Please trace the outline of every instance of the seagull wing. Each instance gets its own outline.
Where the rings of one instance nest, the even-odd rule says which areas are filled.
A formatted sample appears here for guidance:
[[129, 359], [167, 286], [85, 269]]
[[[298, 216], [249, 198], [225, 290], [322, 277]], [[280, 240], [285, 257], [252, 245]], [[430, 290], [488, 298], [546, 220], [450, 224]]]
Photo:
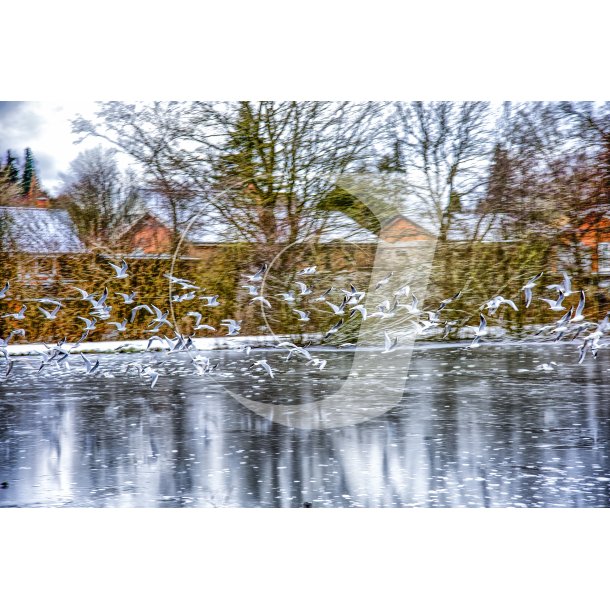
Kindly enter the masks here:
[[582, 311], [584, 310], [585, 304], [585, 292], [581, 288], [580, 293], [580, 297], [579, 302], [576, 309], [576, 316], [578, 316], [582, 315]]
[[190, 311], [192, 312], [188, 312], [187, 316], [192, 316], [196, 318], [195, 325], [197, 326], [200, 324], [202, 316], [202, 314], [198, 312]]
[[569, 275], [564, 271], [563, 270], [562, 274], [564, 278], [564, 282], [565, 292], [571, 292], [571, 281]]
[[563, 325], [568, 322], [572, 315], [573, 311], [573, 307], [571, 307], [569, 311], [565, 314], [558, 320], [556, 324], [558, 327]]
[[38, 308], [44, 315], [47, 319], [51, 319], [52, 317], [52, 313], [39, 306], [38, 307]]
[[117, 275], [119, 275], [122, 268], [110, 262], [107, 263], [115, 270], [115, 271]]
[[541, 300], [545, 302], [550, 306], [552, 307], [553, 306], [556, 304], [556, 301], [549, 299], [543, 298], [539, 298], [539, 300]]
[[513, 300], [507, 299], [505, 299], [504, 302], [505, 303], [511, 307], [516, 311], [518, 311], [518, 309]]
[[335, 314], [340, 315], [341, 313], [341, 309], [340, 307], [333, 304], [334, 303], [327, 302], [327, 303]]
[[392, 344], [392, 341], [387, 331], [384, 330], [384, 339], [385, 351], [388, 351], [390, 348]]

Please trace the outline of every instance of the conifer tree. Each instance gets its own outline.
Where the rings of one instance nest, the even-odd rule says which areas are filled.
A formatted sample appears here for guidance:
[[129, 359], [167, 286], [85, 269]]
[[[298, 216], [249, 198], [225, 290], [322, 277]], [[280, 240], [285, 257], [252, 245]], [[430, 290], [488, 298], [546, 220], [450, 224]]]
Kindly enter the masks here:
[[9, 148], [6, 155], [6, 163], [3, 167], [3, 175], [7, 181], [13, 183], [17, 183], [19, 179], [19, 171], [17, 163], [18, 160], [17, 157], [13, 156]]
[[32, 185], [37, 183], [35, 172], [35, 164], [33, 155], [29, 147], [25, 149], [25, 156], [24, 165], [21, 182], [21, 190], [23, 195], [27, 196], [30, 192]]

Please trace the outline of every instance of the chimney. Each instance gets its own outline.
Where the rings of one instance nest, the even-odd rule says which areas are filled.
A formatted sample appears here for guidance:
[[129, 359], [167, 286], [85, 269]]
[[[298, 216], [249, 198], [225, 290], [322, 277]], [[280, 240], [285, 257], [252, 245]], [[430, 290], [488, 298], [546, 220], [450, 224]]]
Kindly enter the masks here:
[[49, 199], [46, 197], [37, 197], [35, 201], [35, 203], [36, 207], [43, 208], [48, 208], [49, 206]]

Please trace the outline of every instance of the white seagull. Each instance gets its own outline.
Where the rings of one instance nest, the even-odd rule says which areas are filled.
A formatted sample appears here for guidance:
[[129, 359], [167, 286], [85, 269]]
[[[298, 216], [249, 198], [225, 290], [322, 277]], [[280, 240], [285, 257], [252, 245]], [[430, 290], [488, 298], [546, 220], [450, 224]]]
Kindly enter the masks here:
[[322, 302], [326, 301], [326, 298], [328, 295], [333, 289], [332, 285], [331, 287], [324, 292], [319, 296], [314, 299], [313, 298], [313, 302]]
[[196, 318], [195, 323], [193, 330], [210, 330], [215, 331], [215, 328], [209, 325], [201, 324], [202, 314], [198, 312], [192, 311], [186, 315], [191, 316]]
[[387, 353], [397, 348], [398, 344], [398, 337], [391, 338], [387, 331], [384, 330], [384, 339], [385, 339], [384, 343], [385, 349], [380, 353]]
[[136, 292], [131, 292], [131, 294], [128, 294], [118, 292], [114, 294], [121, 296], [123, 299], [125, 304], [131, 304], [135, 302], [134, 299], [136, 295]]
[[87, 301], [94, 305], [96, 304], [96, 294], [94, 293], [88, 293], [87, 291], [75, 286], [72, 286], [72, 288], [78, 291], [81, 295], [81, 300]]
[[377, 282], [375, 286], [375, 290], [377, 290], [381, 287], [387, 284], [390, 280], [394, 273], [393, 271], [386, 276], [382, 279]]
[[268, 363], [266, 359], [262, 359], [255, 362], [254, 362], [250, 368], [256, 367], [260, 367], [264, 369], [268, 374], [271, 378], [274, 378], [274, 372], [270, 365]]
[[57, 315], [57, 314], [61, 308], [61, 305], [57, 305], [53, 310], [54, 311], [50, 312], [43, 308], [39, 306], [38, 307], [38, 308], [44, 315], [48, 320], [55, 320]]
[[122, 323], [114, 322], [107, 322], [106, 324], [115, 326], [117, 332], [122, 332], [126, 331], [127, 323], [128, 323], [127, 319], [123, 319]]
[[27, 310], [27, 306], [23, 305], [20, 310], [19, 312], [15, 313], [8, 314], [4, 314], [2, 317], [4, 318], [11, 317], [17, 320], [23, 320], [25, 317], [25, 311]]
[[251, 276], [247, 276], [249, 281], [252, 282], [261, 282], [268, 267], [267, 263], [264, 263], [259, 270], [255, 274]]
[[499, 307], [503, 304], [509, 305], [511, 307], [516, 311], [518, 311], [518, 309], [514, 302], [499, 295], [489, 300], [485, 303], [483, 307], [488, 309], [488, 313], [492, 315], [495, 314]]
[[307, 267], [297, 273], [297, 275], [312, 275], [316, 273], [317, 267], [318, 266], [314, 266], [310, 267]]
[[304, 312], [300, 310], [294, 309], [292, 311], [299, 316], [299, 322], [306, 322], [310, 320], [309, 315], [310, 312]]
[[299, 288], [301, 292], [300, 292], [299, 296], [302, 296], [312, 294], [312, 290], [304, 283], [297, 280], [296, 284]]
[[487, 321], [484, 315], [480, 313], [480, 323], [472, 342], [469, 347], [472, 348], [478, 347], [479, 343], [481, 337], [487, 335]]
[[78, 316], [77, 315], [77, 319], [79, 319], [85, 322], [86, 326], [85, 325], [85, 330], [88, 331], [94, 330], [96, 327], [95, 323], [96, 323], [95, 319], [91, 320]]
[[532, 290], [536, 285], [536, 281], [540, 279], [544, 272], [540, 272], [529, 280], [520, 290], [524, 292], [525, 300], [526, 300], [525, 307], [528, 308], [531, 303], [532, 297]]
[[148, 305], [142, 304], [140, 305], [135, 306], [137, 307], [132, 308], [129, 322], [133, 323], [138, 311], [143, 309], [147, 311], [148, 313], [153, 314], [153, 312]]
[[254, 296], [253, 297], [258, 295], [258, 286], [244, 285], [240, 287], [247, 289], [250, 296]]
[[128, 277], [127, 271], [128, 267], [127, 263], [123, 260], [121, 260], [121, 266], [115, 265], [109, 262], [108, 264], [114, 269], [116, 274], [115, 279], [123, 279]]
[[559, 295], [555, 302], [551, 299], [541, 298], [538, 299], [546, 302], [549, 306], [551, 311], [561, 311], [566, 309], [561, 304], [565, 297], [565, 293], [559, 290]]
[[81, 351], [80, 354], [85, 364], [86, 368], [86, 374], [90, 374], [94, 373], [99, 366], [99, 360], [96, 360], [95, 364], [93, 364]]
[[564, 296], [569, 296], [574, 293], [571, 289], [571, 281], [569, 275], [564, 270], [562, 273], [564, 279], [561, 284], [552, 284], [547, 286], [548, 289], [554, 289], [564, 294]]
[[363, 321], [367, 320], [367, 312], [366, 308], [362, 305], [356, 305], [351, 308], [350, 317], [350, 318], [355, 317], [356, 313], [360, 313]]
[[575, 314], [571, 321], [573, 323], [582, 321], [584, 318], [583, 312], [585, 305], [585, 292], [581, 288], [579, 302], [576, 308]]
[[255, 296], [250, 302], [250, 304], [257, 302], [263, 303], [261, 304], [267, 308], [271, 308], [271, 305], [269, 301], [262, 296]]
[[218, 301], [218, 299], [219, 295], [216, 295], [212, 296], [204, 296], [200, 297], [200, 300], [206, 299], [209, 301], [202, 306], [209, 307], [216, 307], [221, 305]]
[[285, 302], [295, 302], [294, 291], [291, 290], [285, 293], [280, 293], [275, 296], [282, 296]]
[[408, 296], [410, 292], [410, 287], [409, 285], [405, 285], [397, 291], [394, 294], [395, 297], [408, 297]]
[[238, 334], [241, 329], [241, 325], [242, 321], [241, 320], [238, 322], [232, 319], [223, 319], [220, 324], [228, 327], [228, 335], [233, 336]]

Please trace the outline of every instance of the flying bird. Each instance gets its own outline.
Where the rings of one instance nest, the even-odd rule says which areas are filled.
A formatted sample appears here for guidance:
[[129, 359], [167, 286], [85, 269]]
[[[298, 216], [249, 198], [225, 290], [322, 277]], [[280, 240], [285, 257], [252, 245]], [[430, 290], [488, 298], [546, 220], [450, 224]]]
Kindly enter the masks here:
[[526, 300], [525, 307], [528, 308], [531, 303], [532, 297], [532, 290], [536, 285], [536, 281], [542, 277], [543, 273], [544, 272], [540, 272], [529, 280], [520, 290], [524, 292], [525, 300]]
[[292, 311], [299, 316], [299, 322], [306, 322], [310, 320], [309, 316], [309, 312], [304, 312], [300, 310], [294, 309]]
[[575, 314], [571, 321], [573, 323], [582, 321], [584, 318], [583, 312], [585, 305], [585, 301], [586, 299], [584, 290], [580, 289], [580, 295], [579, 302], [576, 308]]
[[547, 286], [548, 289], [554, 289], [564, 294], [564, 296], [569, 296], [574, 293], [571, 289], [571, 281], [569, 275], [564, 271], [562, 272], [563, 278], [563, 282], [559, 284], [552, 284]]
[[384, 350], [380, 353], [388, 353], [392, 351], [397, 348], [398, 344], [398, 337], [391, 338], [387, 331], [384, 330]]
[[223, 319], [220, 325], [227, 326], [228, 330], [227, 335], [232, 336], [237, 335], [241, 329], [241, 325], [242, 321], [241, 320], [238, 322], [233, 319]]
[[316, 273], [317, 267], [318, 266], [310, 266], [312, 267], [307, 267], [297, 273], [297, 275], [312, 275]]
[[262, 296], [255, 296], [250, 302], [250, 304], [257, 302], [259, 302], [264, 306], [271, 309], [271, 305], [269, 301]]
[[312, 290], [304, 283], [297, 280], [296, 284], [299, 288], [301, 292], [300, 292], [299, 296], [303, 296], [307, 295], [312, 294]]
[[484, 315], [481, 312], [480, 317], [480, 323], [478, 328], [475, 334], [472, 342], [469, 347], [472, 348], [478, 347], [479, 343], [481, 337], [487, 335], [488, 332], [487, 327], [487, 321]]
[[110, 262], [107, 263], [114, 269], [116, 275], [114, 279], [123, 279], [128, 277], [127, 271], [128, 265], [125, 260], [121, 260], [121, 266], [116, 265]]
[[449, 298], [442, 300], [437, 310], [438, 312], [442, 311], [445, 307], [460, 297], [462, 293], [462, 291], [460, 291], [453, 296]]
[[546, 302], [549, 306], [551, 311], [561, 311], [566, 309], [561, 304], [565, 297], [565, 293], [559, 290], [559, 297], [554, 301], [550, 299], [542, 298], [538, 299]]
[[141, 304], [131, 309], [131, 312], [129, 322], [133, 323], [138, 311], [143, 310], [145, 310], [152, 315], [154, 313], [153, 312], [149, 306], [145, 304]]
[[15, 313], [8, 314], [4, 314], [2, 317], [4, 318], [11, 317], [17, 320], [21, 320], [25, 319], [25, 311], [27, 310], [27, 306], [23, 305], [20, 310], [19, 312]]
[[261, 267], [255, 274], [251, 276], [247, 276], [249, 282], [261, 282], [264, 276], [264, 275], [268, 268], [268, 264], [264, 263]]
[[135, 302], [134, 300], [136, 296], [136, 292], [135, 291], [128, 294], [118, 292], [114, 294], [121, 296], [124, 300], [124, 304], [131, 304]]
[[10, 283], [8, 280], [5, 285], [0, 292], [0, 299], [5, 298], [6, 294], [10, 287]]
[[375, 286], [375, 290], [377, 290], [381, 287], [385, 285], [389, 282], [391, 278], [394, 274], [393, 270], [386, 276], [382, 279], [377, 282]]
[[124, 319], [121, 323], [115, 322], [107, 322], [106, 324], [115, 326], [117, 332], [122, 332], [126, 331], [127, 323], [128, 323], [127, 319]]

